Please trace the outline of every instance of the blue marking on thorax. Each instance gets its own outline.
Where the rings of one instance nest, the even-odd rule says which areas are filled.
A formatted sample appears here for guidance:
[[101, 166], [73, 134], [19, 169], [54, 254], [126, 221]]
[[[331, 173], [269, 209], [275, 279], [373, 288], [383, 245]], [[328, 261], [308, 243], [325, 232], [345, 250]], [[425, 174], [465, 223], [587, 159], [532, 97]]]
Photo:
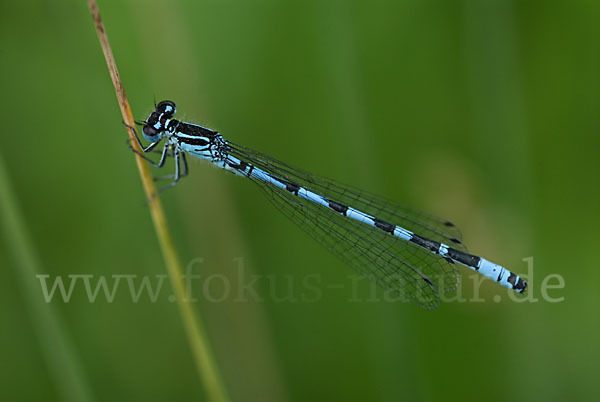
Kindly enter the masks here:
[[208, 160], [212, 160], [210, 153], [208, 150], [200, 150], [198, 149], [203, 149], [205, 147], [200, 147], [196, 145], [192, 145], [182, 142], [178, 142], [178, 144], [181, 150], [190, 154], [198, 158]]

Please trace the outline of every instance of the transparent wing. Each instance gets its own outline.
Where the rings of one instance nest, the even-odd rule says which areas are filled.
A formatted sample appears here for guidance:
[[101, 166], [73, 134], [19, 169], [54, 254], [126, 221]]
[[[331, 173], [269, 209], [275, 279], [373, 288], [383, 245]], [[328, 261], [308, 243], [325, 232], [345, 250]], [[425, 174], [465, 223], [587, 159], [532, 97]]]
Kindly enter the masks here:
[[[347, 218], [329, 209], [309, 202], [288, 192], [255, 180], [274, 205], [303, 229], [358, 271], [371, 279], [383, 288], [425, 308], [435, 308], [439, 300], [437, 290], [448, 291], [456, 289], [460, 277], [456, 265], [451, 261], [429, 252], [420, 247], [365, 224]], [[458, 249], [466, 249], [460, 240], [460, 231], [447, 221], [414, 209], [384, 199], [379, 197], [294, 168], [275, 159], [244, 147], [229, 143], [229, 153], [273, 175], [311, 190], [335, 202], [349, 206], [414, 232], [424, 237], [451, 245]]]
[[274, 186], [268, 185], [259, 180], [253, 179], [268, 198], [280, 211], [332, 252], [363, 275], [384, 289], [404, 300], [418, 305], [426, 309], [435, 309], [439, 304], [438, 290], [432, 281], [415, 267], [394, 254], [394, 237], [378, 229], [344, 217], [318, 205], [312, 203]]
[[318, 176], [288, 165], [269, 156], [233, 143], [229, 143], [232, 154], [243, 160], [253, 163], [260, 162], [256, 164], [264, 170], [290, 181], [310, 189], [336, 202], [350, 206], [370, 215], [402, 227], [423, 237], [449, 245], [458, 250], [467, 251], [466, 247], [462, 242], [462, 235], [459, 228], [449, 221], [408, 206], [398, 203], [348, 185], [342, 184], [330, 179]]

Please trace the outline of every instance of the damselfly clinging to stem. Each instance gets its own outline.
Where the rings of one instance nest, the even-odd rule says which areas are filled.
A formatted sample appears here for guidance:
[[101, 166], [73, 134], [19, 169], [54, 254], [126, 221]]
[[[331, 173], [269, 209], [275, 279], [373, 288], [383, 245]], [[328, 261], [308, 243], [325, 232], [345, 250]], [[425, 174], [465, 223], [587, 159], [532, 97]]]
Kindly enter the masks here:
[[439, 292], [455, 291], [459, 282], [460, 274], [456, 263], [466, 266], [510, 289], [523, 293], [528, 285], [525, 281], [507, 269], [478, 256], [467, 253], [458, 228], [450, 222], [382, 198], [290, 166], [271, 157], [225, 140], [219, 133], [201, 126], [175, 120], [176, 106], [172, 101], [162, 101], [142, 124], [144, 138], [152, 143], [144, 148], [134, 128], [130, 128], [144, 153], [149, 152], [165, 139], [160, 162], [155, 162], [143, 155], [146, 160], [158, 167], [163, 167], [170, 149], [175, 160], [175, 174], [167, 177], [172, 179], [171, 184], [161, 190], [175, 185], [179, 179], [188, 173], [186, 154], [208, 161], [217, 166], [256, 183], [274, 205], [302, 228], [346, 262], [378, 285], [403, 299], [427, 309], [437, 308], [439, 301]]

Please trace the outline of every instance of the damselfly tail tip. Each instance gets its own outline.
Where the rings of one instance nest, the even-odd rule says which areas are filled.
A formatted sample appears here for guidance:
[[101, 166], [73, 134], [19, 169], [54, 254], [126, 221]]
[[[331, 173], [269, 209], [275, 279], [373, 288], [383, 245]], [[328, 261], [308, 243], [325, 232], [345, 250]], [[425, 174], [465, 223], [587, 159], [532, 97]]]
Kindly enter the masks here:
[[525, 293], [526, 289], [527, 289], [528, 283], [524, 280], [520, 278], [519, 278], [517, 282], [514, 287], [514, 290], [521, 294]]

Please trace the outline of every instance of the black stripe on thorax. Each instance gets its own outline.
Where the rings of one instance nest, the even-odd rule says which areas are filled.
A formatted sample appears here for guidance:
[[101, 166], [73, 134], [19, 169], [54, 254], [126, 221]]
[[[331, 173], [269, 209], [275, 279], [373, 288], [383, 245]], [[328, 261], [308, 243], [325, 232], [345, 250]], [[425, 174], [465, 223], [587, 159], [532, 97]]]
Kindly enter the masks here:
[[[204, 127], [193, 124], [181, 122], [178, 122], [177, 131], [191, 136], [198, 136], [207, 137], [211, 139], [217, 136], [218, 132], [209, 129]], [[175, 121], [177, 120], [172, 120]]]
[[179, 142], [194, 146], [207, 146], [218, 136], [218, 132], [199, 126], [187, 123], [180, 122], [176, 120], [171, 120], [169, 123], [169, 127], [173, 127], [172, 131]]
[[180, 143], [184, 143], [189, 145], [198, 146], [206, 146], [210, 144], [211, 143], [204, 138], [200, 137], [195, 138], [181, 137], [177, 135], [177, 132], [175, 135]]

